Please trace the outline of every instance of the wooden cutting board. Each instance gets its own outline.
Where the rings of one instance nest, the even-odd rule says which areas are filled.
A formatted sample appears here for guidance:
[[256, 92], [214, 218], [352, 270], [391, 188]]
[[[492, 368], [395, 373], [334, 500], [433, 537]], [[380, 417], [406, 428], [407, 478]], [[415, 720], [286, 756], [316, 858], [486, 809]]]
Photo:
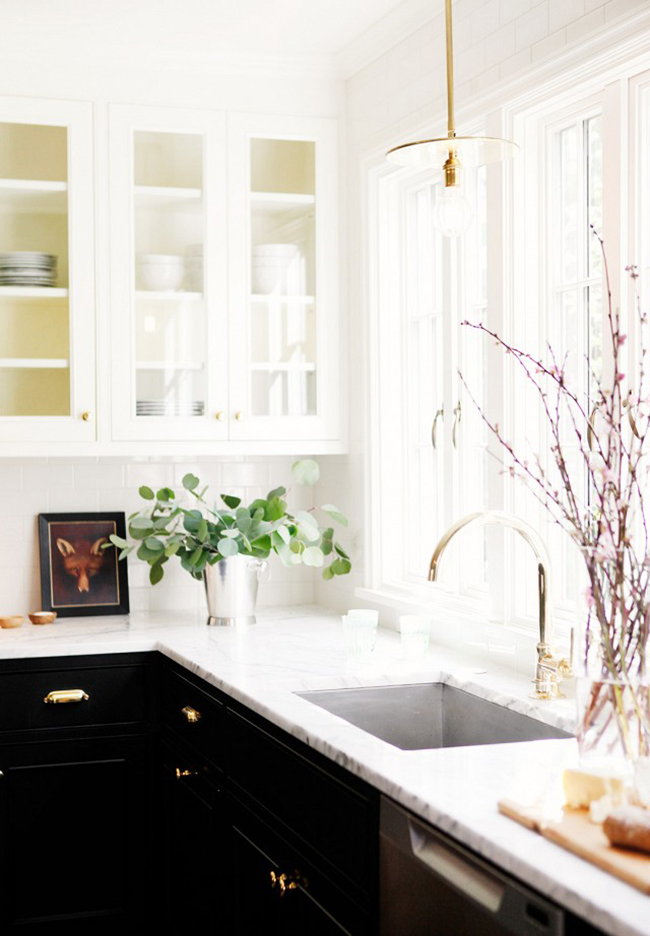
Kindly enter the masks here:
[[512, 800], [504, 799], [498, 803], [499, 811], [510, 818], [624, 881], [644, 893], [650, 894], [650, 856], [630, 850], [611, 846], [600, 825], [590, 822], [588, 810], [575, 810], [565, 809], [561, 821], [557, 822], [545, 820], [542, 814], [533, 808], [524, 806]]

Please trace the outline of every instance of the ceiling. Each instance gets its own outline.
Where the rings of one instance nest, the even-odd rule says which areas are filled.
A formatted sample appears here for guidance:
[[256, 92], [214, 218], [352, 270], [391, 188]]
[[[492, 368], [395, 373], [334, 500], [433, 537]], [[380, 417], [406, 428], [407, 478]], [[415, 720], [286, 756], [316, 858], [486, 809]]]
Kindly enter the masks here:
[[83, 55], [93, 49], [122, 61], [136, 55], [166, 56], [173, 62], [190, 55], [202, 60], [209, 56], [259, 55], [267, 57], [334, 57], [377, 24], [385, 31], [389, 21], [400, 13], [400, 8], [423, 7], [421, 0], [0, 0], [0, 51], [11, 56], [40, 54], [47, 48], [50, 55], [68, 54]]

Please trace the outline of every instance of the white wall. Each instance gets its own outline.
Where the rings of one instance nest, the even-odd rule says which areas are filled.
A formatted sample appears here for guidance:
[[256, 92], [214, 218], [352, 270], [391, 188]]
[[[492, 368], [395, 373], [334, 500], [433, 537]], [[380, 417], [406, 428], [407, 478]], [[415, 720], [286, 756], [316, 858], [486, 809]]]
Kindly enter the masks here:
[[[365, 220], [362, 202], [365, 182], [362, 161], [385, 152], [390, 146], [416, 138], [428, 124], [429, 132], [446, 132], [446, 106], [444, 21], [441, 13], [355, 73], [346, 82], [346, 125], [348, 170], [347, 239], [349, 331], [347, 343], [350, 357], [349, 416], [350, 460], [327, 459], [317, 498], [335, 501], [338, 496], [351, 519], [350, 538], [355, 545], [353, 574], [332, 584], [333, 588], [317, 587], [318, 600], [342, 608], [360, 604], [353, 590], [363, 583], [364, 453], [368, 399], [365, 384], [365, 298], [363, 241]], [[457, 126], [462, 127], [463, 108], [475, 97], [489, 91], [507, 98], [516, 80], [544, 62], [552, 69], [554, 59], [579, 45], [605, 38], [616, 25], [648, 7], [648, 0], [457, 0], [453, 3]], [[356, 56], [368, 57], [363, 37], [344, 52], [341, 59], [349, 69]], [[390, 622], [395, 614], [383, 611], [385, 622]]]

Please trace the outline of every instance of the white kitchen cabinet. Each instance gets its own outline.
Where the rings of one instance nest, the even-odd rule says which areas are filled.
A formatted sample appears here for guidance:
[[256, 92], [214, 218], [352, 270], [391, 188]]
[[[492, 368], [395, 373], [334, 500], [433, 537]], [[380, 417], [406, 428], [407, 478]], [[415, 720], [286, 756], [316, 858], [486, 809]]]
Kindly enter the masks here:
[[[93, 169], [93, 134], [92, 105], [84, 103], [32, 99], [0, 98], [0, 337], [0, 441], [7, 452], [22, 443], [91, 443], [96, 439]], [[43, 263], [56, 266], [56, 276], [49, 277]]]
[[169, 442], [228, 439], [227, 296], [225, 118], [219, 113], [125, 106], [110, 107], [111, 241], [112, 439]]
[[292, 442], [338, 440], [338, 336], [336, 139], [332, 120], [237, 115], [228, 118], [228, 143], [224, 114], [113, 105], [110, 110], [112, 317], [112, 437], [117, 442], [146, 440], [159, 450], [169, 443], [213, 442], [221, 452], [246, 450], [249, 443]]
[[230, 115], [228, 121], [229, 232], [230, 264], [229, 291], [230, 337], [230, 438], [234, 440], [335, 440], [340, 434], [339, 418], [337, 238], [338, 231], [336, 130], [334, 120], [256, 115]]

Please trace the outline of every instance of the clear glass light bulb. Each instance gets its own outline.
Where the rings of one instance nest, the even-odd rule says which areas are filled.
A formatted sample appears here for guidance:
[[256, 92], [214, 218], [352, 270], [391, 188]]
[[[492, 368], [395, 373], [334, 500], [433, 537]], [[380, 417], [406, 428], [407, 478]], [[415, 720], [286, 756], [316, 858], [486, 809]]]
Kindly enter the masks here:
[[472, 210], [468, 201], [462, 193], [460, 186], [456, 185], [444, 186], [443, 192], [436, 198], [434, 213], [434, 222], [437, 229], [446, 237], [455, 238], [464, 234], [469, 227], [472, 220]]

